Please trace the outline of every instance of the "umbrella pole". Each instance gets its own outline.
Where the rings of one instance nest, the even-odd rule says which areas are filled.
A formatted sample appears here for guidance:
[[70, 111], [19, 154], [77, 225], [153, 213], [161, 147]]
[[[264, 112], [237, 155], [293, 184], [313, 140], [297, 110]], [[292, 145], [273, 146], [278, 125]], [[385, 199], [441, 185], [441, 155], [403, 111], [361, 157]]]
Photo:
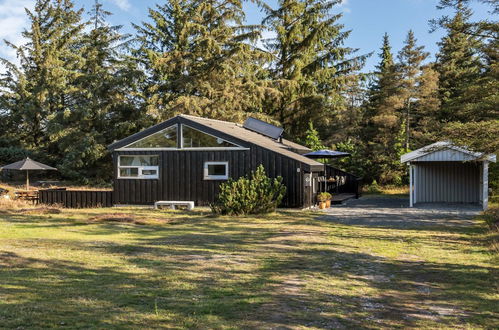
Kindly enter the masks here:
[[324, 192], [327, 192], [327, 170], [326, 159], [324, 159]]
[[26, 170], [26, 190], [29, 190], [29, 170]]

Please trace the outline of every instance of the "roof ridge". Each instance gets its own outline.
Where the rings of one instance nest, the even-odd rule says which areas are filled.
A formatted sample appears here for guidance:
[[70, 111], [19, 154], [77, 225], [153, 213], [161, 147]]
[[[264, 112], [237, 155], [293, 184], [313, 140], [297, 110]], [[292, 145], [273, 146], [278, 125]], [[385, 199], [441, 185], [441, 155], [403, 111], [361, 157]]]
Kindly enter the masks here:
[[238, 124], [233, 122], [221, 120], [208, 118], [196, 116], [184, 114], [179, 114], [179, 116], [184, 117], [190, 118], [194, 118], [203, 120], [210, 121], [218, 122], [222, 123], [235, 125], [237, 126]]

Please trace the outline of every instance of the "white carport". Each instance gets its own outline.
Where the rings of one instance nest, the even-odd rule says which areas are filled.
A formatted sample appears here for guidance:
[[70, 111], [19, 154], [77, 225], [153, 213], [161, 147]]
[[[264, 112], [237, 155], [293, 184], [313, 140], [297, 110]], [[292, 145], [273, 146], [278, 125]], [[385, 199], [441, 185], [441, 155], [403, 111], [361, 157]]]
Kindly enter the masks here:
[[463, 147], [456, 146], [449, 142], [438, 142], [401, 156], [401, 162], [409, 164], [410, 182], [410, 208], [417, 203], [466, 203], [482, 205], [484, 210], [488, 208], [488, 162], [496, 162], [496, 155], [485, 155], [481, 153], [473, 152]]

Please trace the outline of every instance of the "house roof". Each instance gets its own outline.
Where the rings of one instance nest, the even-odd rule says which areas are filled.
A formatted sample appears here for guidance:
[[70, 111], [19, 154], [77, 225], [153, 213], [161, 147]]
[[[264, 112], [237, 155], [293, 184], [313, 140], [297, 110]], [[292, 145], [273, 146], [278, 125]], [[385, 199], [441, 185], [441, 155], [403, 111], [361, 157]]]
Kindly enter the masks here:
[[175, 124], [175, 119], [179, 118], [181, 123], [189, 124], [191, 122], [214, 130], [232, 137], [236, 139], [254, 144], [310, 166], [314, 170], [322, 170], [324, 165], [316, 161], [301, 155], [300, 153], [305, 153], [312, 150], [306, 147], [288, 140], [282, 139], [282, 143], [273, 139], [245, 128], [241, 125], [236, 123], [187, 115], [182, 114], [164, 122], [112, 144], [108, 147], [111, 151], [125, 146], [148, 135], [152, 134], [171, 125]]
[[478, 160], [484, 160], [496, 162], [496, 155], [492, 154], [486, 155], [483, 153], [471, 151], [465, 147], [459, 147], [448, 141], [440, 141], [405, 154], [401, 156], [401, 162], [404, 163], [409, 162], [432, 161], [446, 161], [451, 162], [453, 161], [458, 162]]

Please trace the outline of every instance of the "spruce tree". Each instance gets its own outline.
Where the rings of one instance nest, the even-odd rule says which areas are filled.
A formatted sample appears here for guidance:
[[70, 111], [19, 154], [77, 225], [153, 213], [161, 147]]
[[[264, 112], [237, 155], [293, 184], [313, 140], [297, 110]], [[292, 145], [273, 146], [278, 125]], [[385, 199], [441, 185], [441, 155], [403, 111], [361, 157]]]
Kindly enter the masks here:
[[111, 179], [112, 163], [106, 148], [109, 143], [143, 127], [144, 120], [135, 109], [136, 98], [134, 94], [135, 74], [131, 63], [122, 59], [120, 44], [123, 38], [118, 27], [109, 26], [104, 20], [109, 13], [103, 10], [101, 3], [96, 0], [89, 22], [82, 19], [82, 9], [76, 10], [71, 0], [38, 0], [33, 12], [27, 11], [32, 26], [23, 33], [29, 42], [20, 46], [10, 45], [15, 48], [20, 58], [19, 67], [5, 60], [8, 69], [1, 80], [0, 103], [3, 109], [2, 117], [9, 126], [4, 136], [18, 142], [17, 147], [39, 154], [43, 160], [54, 162], [65, 178], [82, 182]]
[[413, 113], [417, 113], [419, 110], [415, 102], [419, 100], [419, 87], [423, 63], [430, 54], [424, 51], [424, 46], [417, 46], [417, 41], [412, 30], [410, 30], [407, 35], [404, 46], [398, 54], [398, 61], [397, 68], [400, 74], [401, 96], [403, 99], [402, 117], [404, 118], [406, 131], [405, 134], [405, 148], [409, 150], [410, 146], [411, 131], [416, 128], [416, 124], [413, 119]]
[[400, 77], [394, 62], [388, 35], [386, 33], [383, 38], [383, 44], [380, 55], [380, 62], [376, 69], [375, 78], [370, 89], [369, 101], [366, 108], [362, 137], [365, 142], [365, 156], [367, 160], [365, 172], [367, 181], [376, 180], [380, 183], [399, 183], [403, 174], [403, 170], [399, 161], [399, 156], [406, 150], [403, 148], [404, 132], [405, 134], [404, 121], [400, 117], [400, 111], [404, 106], [404, 100], [399, 81]]
[[480, 41], [471, 33], [470, 28], [469, 20], [472, 14], [471, 10], [460, 1], [456, 8], [455, 16], [451, 19], [443, 21], [442, 27], [447, 30], [447, 34], [439, 43], [440, 49], [437, 55], [436, 69], [439, 74], [439, 90], [441, 102], [441, 110], [439, 119], [444, 122], [478, 120], [482, 117], [482, 113], [472, 112], [468, 111], [468, 105], [478, 101], [473, 95], [467, 92], [472, 85], [479, 79], [482, 69], [482, 64], [478, 55], [478, 50], [480, 47]]
[[318, 131], [315, 129], [312, 121], [309, 122], [309, 127], [306, 132], [305, 142], [305, 146], [315, 151], [325, 149], [325, 147], [320, 139]]
[[273, 60], [269, 66], [270, 76], [278, 92], [268, 110], [271, 115], [284, 125], [286, 132], [293, 137], [303, 137], [308, 122], [313, 121], [325, 126], [334, 121], [337, 110], [346, 108], [344, 93], [349, 82], [354, 81], [358, 79], [357, 71], [362, 67], [365, 56], [352, 56], [356, 50], [343, 46], [351, 31], [343, 31], [343, 26], [337, 22], [343, 15], [331, 13], [333, 8], [342, 1], [280, 0], [276, 9], [264, 4], [263, 5], [267, 15], [263, 22], [266, 28], [274, 33], [276, 37], [265, 41], [265, 45], [273, 55]]
[[28, 40], [26, 44], [18, 46], [6, 43], [16, 51], [20, 61], [19, 67], [9, 61], [1, 60], [7, 67], [7, 71], [2, 77], [2, 102], [5, 106], [13, 129], [16, 133], [16, 138], [22, 142], [22, 146], [28, 149], [35, 149], [48, 148], [49, 153], [53, 152], [47, 130], [49, 123], [55, 116], [67, 114], [73, 103], [75, 93], [79, 92], [74, 82], [80, 76], [83, 59], [80, 52], [81, 48], [81, 35], [84, 25], [81, 21], [82, 10], [75, 10], [71, 0], [37, 0], [33, 11], [26, 10], [31, 26], [23, 32], [23, 37]]
[[129, 65], [123, 55], [127, 36], [120, 34], [121, 26], [110, 26], [106, 20], [111, 13], [103, 9], [102, 4], [96, 0], [92, 9], [89, 13], [90, 18], [86, 23], [90, 29], [81, 36], [81, 55], [84, 59], [79, 76], [73, 83], [79, 91], [73, 95], [72, 104], [65, 112], [55, 114], [48, 123], [48, 132], [53, 149], [57, 152], [59, 169], [64, 176], [71, 179], [81, 181], [110, 179], [112, 171], [110, 158], [107, 149], [107, 145], [143, 127], [142, 123], [148, 118], [141, 118], [135, 108], [133, 94], [133, 71], [129, 70]]
[[147, 111], [159, 120], [168, 118], [179, 113], [193, 114], [213, 118], [241, 121], [247, 112], [262, 113], [261, 100], [266, 93], [265, 86], [261, 85], [258, 77], [264, 58], [264, 53], [250, 45], [259, 35], [259, 26], [245, 26], [241, 1], [235, 0], [226, 1], [170, 0], [166, 4], [149, 10], [149, 17], [151, 21], [135, 27], [137, 29], [139, 46], [134, 54], [145, 70], [147, 80], [143, 90]]

